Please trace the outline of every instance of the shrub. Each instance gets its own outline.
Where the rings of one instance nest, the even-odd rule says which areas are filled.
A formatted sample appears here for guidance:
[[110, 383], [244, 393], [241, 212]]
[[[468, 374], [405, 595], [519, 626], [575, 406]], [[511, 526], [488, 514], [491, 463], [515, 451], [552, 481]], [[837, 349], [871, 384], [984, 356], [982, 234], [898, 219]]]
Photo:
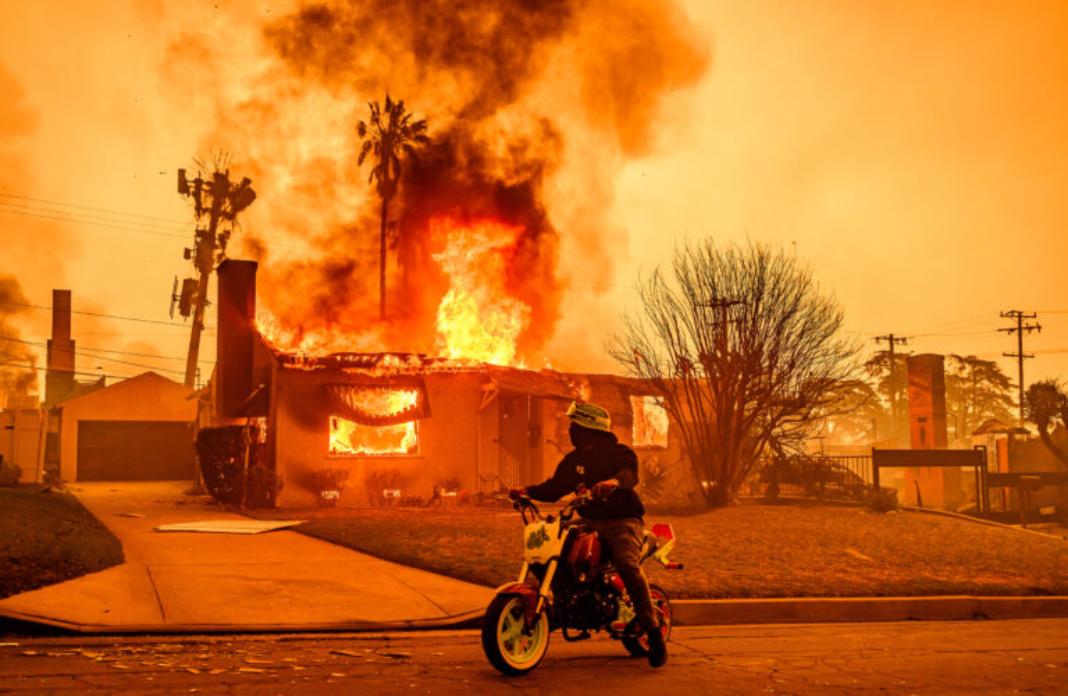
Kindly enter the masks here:
[[273, 507], [283, 486], [283, 481], [267, 464], [263, 455], [264, 448], [246, 426], [227, 426], [215, 428], [204, 428], [197, 432], [196, 445], [198, 463], [205, 486], [213, 498], [220, 503], [239, 506], [243, 503], [249, 507]]
[[404, 478], [398, 469], [379, 469], [370, 471], [365, 475], [365, 485], [369, 501], [372, 506], [389, 506], [398, 503], [402, 495]]
[[349, 477], [349, 470], [338, 468], [324, 468], [316, 471], [314, 477], [314, 483], [318, 496], [319, 505], [325, 507], [335, 507]]
[[17, 464], [6, 462], [1, 454], [0, 457], [0, 486], [14, 487], [18, 485], [21, 475], [21, 467]]
[[880, 488], [882, 489], [870, 491], [865, 500], [865, 506], [874, 512], [883, 513], [898, 509], [897, 493], [896, 489], [890, 488]]

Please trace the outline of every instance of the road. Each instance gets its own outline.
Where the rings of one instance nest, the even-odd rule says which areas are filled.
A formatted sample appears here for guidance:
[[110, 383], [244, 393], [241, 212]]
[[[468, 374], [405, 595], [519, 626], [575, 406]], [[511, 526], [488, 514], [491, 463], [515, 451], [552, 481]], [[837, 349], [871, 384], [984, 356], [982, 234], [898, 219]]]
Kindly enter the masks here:
[[652, 671], [643, 660], [626, 657], [620, 645], [602, 638], [569, 645], [556, 639], [541, 666], [530, 676], [510, 680], [496, 674], [483, 659], [477, 631], [382, 634], [248, 635], [115, 638], [0, 638], [0, 693], [64, 693], [68, 692], [226, 694], [498, 694], [636, 693], [647, 694], [865, 694], [1068, 694], [1068, 618], [1044, 620], [747, 626], [678, 628], [673, 636], [669, 665]]

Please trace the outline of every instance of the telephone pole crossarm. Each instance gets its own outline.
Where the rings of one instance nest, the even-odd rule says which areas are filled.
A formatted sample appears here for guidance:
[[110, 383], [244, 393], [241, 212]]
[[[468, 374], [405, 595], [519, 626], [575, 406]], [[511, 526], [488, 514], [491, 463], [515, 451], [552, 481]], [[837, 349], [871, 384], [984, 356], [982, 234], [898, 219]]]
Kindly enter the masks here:
[[1017, 353], [1003, 353], [1003, 357], [1015, 358], [1018, 362], [1019, 424], [1023, 428], [1025, 419], [1024, 412], [1025, 389], [1024, 374], [1024, 360], [1036, 357], [1032, 354], [1025, 354], [1023, 346], [1024, 333], [1041, 332], [1042, 328], [1038, 321], [1025, 323], [1026, 320], [1037, 320], [1037, 312], [1026, 313], [1019, 310], [1008, 310], [1000, 313], [1001, 318], [1015, 320], [1015, 326], [1003, 327], [997, 330], [1011, 336], [1016, 333], [1017, 339]]

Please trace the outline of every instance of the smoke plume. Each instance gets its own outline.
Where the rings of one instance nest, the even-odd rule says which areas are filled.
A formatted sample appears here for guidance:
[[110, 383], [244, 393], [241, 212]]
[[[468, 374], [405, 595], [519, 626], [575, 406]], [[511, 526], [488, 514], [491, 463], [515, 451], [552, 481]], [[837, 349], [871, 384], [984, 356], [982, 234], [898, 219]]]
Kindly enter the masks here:
[[0, 395], [0, 407], [11, 396], [23, 396], [35, 392], [37, 380], [36, 367], [37, 356], [30, 346], [19, 342], [20, 336], [15, 319], [18, 314], [26, 311], [27, 298], [23, 295], [18, 282], [12, 275], [0, 275]]
[[[517, 232], [501, 254], [499, 287], [530, 309], [519, 342], [519, 354], [534, 362], [554, 330], [571, 277], [608, 278], [617, 239], [604, 225], [604, 210], [611, 202], [611, 174], [627, 159], [647, 153], [655, 144], [655, 126], [668, 93], [695, 85], [709, 64], [708, 52], [673, 1], [654, 3], [627, 0], [352, 0], [330, 3], [306, 3], [284, 17], [266, 22], [238, 88], [214, 79], [218, 124], [204, 144], [233, 151], [235, 172], [252, 177], [261, 196], [245, 218], [246, 251], [261, 259], [260, 293], [263, 303], [295, 341], [323, 349], [434, 351], [435, 311], [450, 285], [435, 259], [444, 244], [435, 221], [446, 219], [461, 225], [492, 221]], [[356, 121], [367, 116], [367, 100], [381, 100], [388, 93], [429, 124], [430, 143], [408, 169], [390, 209], [388, 322], [378, 322], [378, 201], [357, 163]], [[185, 35], [169, 55], [234, 72], [212, 41]], [[169, 78], [181, 81], [172, 64]]]

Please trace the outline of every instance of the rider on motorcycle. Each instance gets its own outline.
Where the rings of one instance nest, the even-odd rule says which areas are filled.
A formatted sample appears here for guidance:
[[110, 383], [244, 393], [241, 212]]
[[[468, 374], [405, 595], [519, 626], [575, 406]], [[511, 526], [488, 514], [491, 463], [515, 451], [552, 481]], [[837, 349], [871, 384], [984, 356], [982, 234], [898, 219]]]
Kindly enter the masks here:
[[635, 610], [639, 628], [648, 635], [648, 658], [651, 666], [660, 668], [667, 660], [667, 650], [651, 600], [648, 582], [640, 566], [640, 555], [644, 540], [644, 507], [634, 488], [638, 482], [638, 460], [633, 450], [620, 442], [611, 431], [609, 413], [603, 408], [592, 403], [573, 402], [566, 413], [570, 421], [569, 434], [574, 449], [563, 458], [550, 478], [540, 484], [510, 491], [510, 498], [525, 495], [535, 500], [553, 502], [570, 493], [591, 489], [594, 499], [578, 510], [586, 524], [597, 532], [601, 540], [608, 548]]

